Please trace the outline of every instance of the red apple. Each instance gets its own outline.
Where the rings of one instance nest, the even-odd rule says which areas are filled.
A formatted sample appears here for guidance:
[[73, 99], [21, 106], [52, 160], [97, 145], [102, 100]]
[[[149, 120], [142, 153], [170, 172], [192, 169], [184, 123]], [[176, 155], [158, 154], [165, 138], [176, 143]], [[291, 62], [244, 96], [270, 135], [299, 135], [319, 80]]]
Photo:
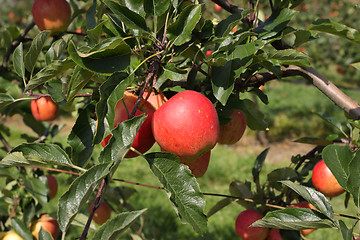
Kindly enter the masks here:
[[49, 198], [52, 199], [56, 196], [58, 188], [58, 184], [56, 178], [51, 175], [47, 175], [46, 178], [47, 176], [47, 180], [49, 191]]
[[239, 214], [236, 220], [235, 226], [236, 234], [242, 238], [244, 240], [265, 240], [267, 237], [269, 233], [269, 229], [268, 228], [260, 227], [248, 227], [258, 220], [262, 219], [264, 217], [259, 212], [253, 209], [247, 209]]
[[221, 12], [222, 11], [222, 7], [217, 4], [214, 4], [214, 8], [216, 12]]
[[314, 166], [312, 174], [312, 182], [315, 188], [320, 192], [329, 197], [333, 197], [337, 196], [341, 194], [346, 191], [340, 186], [340, 185], [332, 173], [323, 160], [321, 160]]
[[271, 229], [268, 237], [267, 240], [283, 240], [283, 239], [280, 234], [280, 230], [278, 229], [274, 229], [276, 228], [272, 229]]
[[[109, 218], [110, 220], [112, 210], [110, 206], [104, 201], [103, 201], [96, 210], [94, 214], [93, 219], [96, 224], [101, 225], [105, 223]], [[94, 202], [92, 202], [89, 206], [88, 210], [90, 214], [91, 210], [92, 211], [94, 204]]]
[[53, 239], [57, 239], [57, 237], [59, 233], [59, 228], [57, 220], [49, 217], [45, 214], [43, 215], [42, 215], [40, 219], [39, 219], [33, 223], [32, 222], [31, 231], [35, 239], [38, 239], [38, 235], [41, 228], [41, 227], [52, 235]]
[[[299, 202], [299, 203], [295, 205], [291, 205], [288, 207], [293, 208], [309, 208], [315, 210], [317, 209], [313, 206], [313, 205], [306, 201], [303, 201]], [[309, 234], [315, 230], [316, 229], [304, 229], [306, 230], [301, 230], [301, 234], [304, 236], [308, 235]]]
[[71, 21], [71, 8], [69, 3], [65, 0], [35, 0], [32, 7], [32, 12], [33, 18], [35, 23], [41, 31], [46, 30], [50, 30], [52, 34], [60, 33], [66, 31]]
[[231, 120], [227, 123], [224, 125], [220, 125], [220, 129], [219, 134], [218, 143], [223, 144], [227, 144], [229, 145], [234, 144], [240, 140], [244, 133], [246, 128], [246, 124], [247, 122], [245, 114], [242, 111], [238, 110], [234, 110], [230, 116], [229, 116]]
[[175, 95], [159, 108], [154, 114], [152, 124], [153, 133], [156, 141], [163, 150], [179, 156], [182, 162], [190, 162], [196, 159], [213, 148], [216, 144], [219, 132], [219, 119], [215, 108], [210, 100], [200, 93], [190, 90], [186, 90]]
[[212, 50], [207, 50], [206, 55], [206, 57], [208, 57], [212, 54]]
[[[138, 132], [135, 137], [132, 147], [138, 151], [144, 153], [150, 149], [154, 145], [155, 141], [152, 131], [151, 124], [153, 116], [155, 110], [150, 103], [142, 99], [136, 111], [135, 116], [137, 116], [145, 113], [147, 116], [147, 118], [141, 126]], [[123, 99], [118, 101], [116, 105], [115, 110], [114, 128], [120, 123], [128, 119], [128, 114], [130, 114], [136, 103], [138, 96], [125, 91]], [[138, 156], [138, 154], [130, 150], [125, 157], [130, 158]], [[100, 143], [104, 146], [106, 146], [112, 135], [109, 135]]]
[[161, 106], [167, 101], [167, 98], [165, 97], [163, 93], [155, 94], [154, 90], [153, 92], [152, 90], [147, 100], [146, 98], [149, 93], [149, 91], [145, 91], [142, 97], [150, 103], [154, 108], [156, 110]]
[[4, 240], [22, 240], [24, 239], [20, 237], [16, 232], [11, 230], [12, 231], [7, 232], [4, 236], [4, 237], [0, 239]]
[[207, 152], [192, 162], [188, 163], [183, 163], [188, 166], [192, 173], [196, 178], [202, 177], [205, 173], [207, 171], [210, 159], [211, 151], [209, 151]]
[[259, 90], [264, 91], [264, 85], [261, 85], [259, 88]]
[[37, 121], [51, 121], [56, 119], [58, 115], [58, 105], [54, 102], [50, 96], [44, 96], [46, 97], [42, 97], [35, 99], [34, 98], [31, 102], [31, 111], [34, 117]]

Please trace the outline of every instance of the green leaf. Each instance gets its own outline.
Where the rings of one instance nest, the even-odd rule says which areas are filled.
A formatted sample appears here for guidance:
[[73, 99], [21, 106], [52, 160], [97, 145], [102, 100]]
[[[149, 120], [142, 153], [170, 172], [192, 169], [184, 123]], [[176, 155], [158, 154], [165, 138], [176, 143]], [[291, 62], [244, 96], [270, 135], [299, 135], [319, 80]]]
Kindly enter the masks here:
[[42, 143], [23, 143], [15, 148], [3, 158], [0, 162], [0, 166], [5, 167], [17, 166], [36, 165], [52, 165], [67, 166], [71, 167], [72, 164], [69, 158], [63, 149], [61, 149], [58, 145], [54, 144]]
[[215, 36], [219, 38], [223, 37], [228, 35], [233, 28], [243, 19], [243, 16], [245, 16], [251, 12], [253, 12], [253, 10], [248, 10], [250, 11], [247, 11], [240, 13], [233, 14], [229, 16], [225, 19], [219, 22], [215, 28]]
[[211, 78], [213, 91], [214, 96], [219, 100], [221, 104], [225, 105], [228, 99], [232, 93], [234, 86], [235, 79], [239, 77], [246, 69], [251, 63], [253, 59], [253, 56], [256, 51], [255, 44], [256, 43], [252, 42], [247, 44], [238, 45], [230, 55], [231, 61], [227, 61], [225, 65], [212, 68]]
[[258, 33], [260, 39], [267, 39], [272, 38], [279, 34], [287, 25], [290, 20], [297, 14], [297, 11], [291, 9], [285, 8], [282, 9], [274, 11], [270, 17], [264, 22], [254, 29], [254, 32]]
[[108, 173], [109, 173], [111, 164], [100, 164], [93, 167], [83, 174], [74, 180], [67, 191], [60, 197], [58, 207], [58, 214], [57, 212], [59, 226], [62, 232], [66, 232], [71, 222], [83, 206], [93, 192], [100, 181], [105, 178]]
[[33, 237], [30, 231], [26, 225], [19, 219], [15, 217], [11, 219], [11, 225], [14, 231], [25, 240], [33, 240]]
[[[119, 73], [115, 73], [110, 77], [100, 87], [100, 99], [96, 106], [97, 124], [96, 133], [93, 142], [96, 143], [100, 143], [102, 139], [105, 132], [105, 118], [110, 111], [114, 112], [116, 110], [109, 108], [108, 100], [115, 92], [120, 94], [119, 98], [114, 100], [111, 105], [114, 109], [118, 100], [122, 99], [125, 88], [132, 82], [133, 78], [126, 73], [121, 72]], [[113, 124], [113, 120], [112, 123], [107, 124]]]
[[128, 28], [132, 30], [148, 31], [148, 27], [146, 25], [145, 19], [141, 16], [135, 12], [124, 6], [118, 4], [117, 2], [109, 0], [104, 0], [105, 4], [108, 6], [118, 19], [120, 19], [125, 25]]
[[67, 100], [68, 102], [72, 101], [77, 93], [84, 88], [89, 81], [94, 75], [95, 74], [91, 72], [81, 68], [78, 66], [76, 66], [73, 74], [72, 75], [68, 88], [67, 96]]
[[88, 10], [87, 12], [86, 10], [86, 27], [89, 31], [90, 30], [95, 28], [97, 24], [96, 23], [96, 19], [95, 17], [96, 13], [97, 1], [95, 0], [93, 0], [93, 3]]
[[171, 42], [172, 42], [177, 46], [181, 45], [191, 40], [191, 34], [196, 25], [200, 19], [201, 15], [201, 5], [190, 5], [181, 11], [181, 12], [179, 16], [175, 22], [170, 25], [169, 26], [167, 30], [167, 36]]
[[358, 31], [358, 30], [349, 27], [343, 24], [339, 23], [336, 22], [330, 19], [319, 19], [314, 22], [309, 26], [309, 30], [323, 32], [335, 35], [352, 41], [356, 43], [360, 44], [360, 35]]
[[170, 5], [171, 1], [169, 0], [144, 0], [144, 8], [146, 13], [152, 16], [160, 16], [165, 13], [168, 9]]
[[322, 213], [330, 219], [333, 220], [334, 218], [334, 213], [331, 205], [325, 196], [321, 193], [311, 188], [296, 184], [290, 181], [286, 180], [287, 181], [279, 181], [282, 183], [287, 186], [293, 190], [311, 204]]
[[300, 51], [298, 51], [294, 49], [286, 49], [284, 50], [278, 50], [267, 53], [267, 59], [269, 60], [274, 59], [272, 60], [277, 60], [279, 64], [284, 65], [291, 65], [291, 64], [295, 65], [306, 66], [310, 66], [309, 56]]
[[207, 227], [207, 219], [204, 213], [205, 201], [204, 197], [196, 180], [191, 173], [187, 166], [181, 164], [177, 156], [167, 153], [156, 152], [147, 154], [145, 156], [153, 172], [158, 178], [165, 188], [170, 194], [170, 199], [176, 211], [181, 219], [183, 223], [189, 223], [197, 233], [204, 234]]
[[241, 200], [246, 198], [249, 199], [253, 199], [253, 194], [251, 190], [251, 183], [249, 182], [245, 182], [245, 183], [238, 180], [234, 180], [230, 185], [229, 188], [231, 195], [238, 197], [242, 199], [237, 199], [237, 201], [236, 202], [246, 208], [246, 209], [255, 207], [255, 205], [254, 203], [243, 200]]
[[52, 99], [58, 104], [62, 104], [66, 103], [62, 90], [63, 84], [61, 80], [59, 79], [54, 78], [46, 82], [45, 86]]
[[253, 130], [264, 130], [266, 129], [268, 125], [266, 121], [265, 122], [263, 113], [258, 110], [255, 103], [248, 99], [243, 99], [245, 100], [240, 100], [238, 107], [241, 111], [243, 111], [246, 116], [247, 120], [247, 125]]
[[320, 113], [316, 112], [315, 114], [324, 120], [328, 123], [336, 128], [346, 137], [347, 137], [347, 134], [345, 132], [341, 123], [337, 118], [324, 113]]
[[39, 232], [38, 235], [38, 240], [53, 240], [53, 238], [51, 234], [42, 227], [41, 227]]
[[356, 206], [360, 206], [360, 181], [359, 177], [360, 171], [360, 153], [358, 150], [348, 166], [349, 170], [349, 176], [347, 182], [346, 189], [352, 194], [354, 202]]
[[89, 52], [81, 52], [76, 49], [74, 42], [71, 41], [69, 44], [68, 51], [70, 56], [77, 65], [92, 72], [109, 75], [115, 72], [123, 70], [127, 68], [130, 63], [130, 47], [121, 39], [115, 38], [111, 38], [113, 39], [108, 39], [97, 45]]
[[15, 102], [15, 99], [13, 97], [9, 95], [4, 93], [0, 93], [0, 110], [1, 110], [6, 107]]
[[45, 56], [45, 61], [47, 65], [51, 64], [51, 62], [55, 60], [59, 60], [64, 53], [62, 52], [66, 49], [69, 39], [70, 41], [71, 35], [66, 35], [61, 38], [55, 41], [50, 47]]
[[341, 220], [339, 220], [340, 229], [342, 236], [344, 240], [352, 240], [353, 238], [353, 233], [354, 227], [350, 228], [351, 229], [347, 228], [347, 227], [345, 223]]
[[24, 184], [27, 192], [31, 193], [32, 196], [43, 206], [44, 206], [47, 204], [48, 200], [48, 189], [46, 183], [42, 181], [38, 178], [34, 178], [28, 179], [30, 178], [24, 178]]
[[13, 55], [13, 63], [15, 72], [23, 79], [25, 79], [25, 69], [24, 58], [23, 47], [23, 43], [21, 42], [18, 47], [14, 50]]
[[37, 60], [43, 48], [46, 41], [49, 37], [50, 36], [50, 32], [48, 31], [41, 31], [40, 33], [36, 35], [31, 44], [29, 51], [26, 53], [25, 58], [25, 66], [27, 70], [31, 73], [32, 73]]
[[360, 62], [356, 62], [358, 63], [353, 63], [350, 65], [354, 67], [359, 70], [360, 70]]
[[219, 201], [211, 208], [207, 214], [207, 218], [208, 218], [213, 215], [217, 212], [229, 205], [235, 200], [230, 198], [226, 198], [224, 199], [223, 199]]
[[90, 157], [91, 157], [94, 147], [92, 143], [96, 126], [96, 121], [92, 117], [95, 111], [95, 106], [90, 104], [84, 109], [82, 111], [77, 119], [75, 124], [70, 133], [67, 140], [68, 143], [71, 147], [71, 152], [72, 160], [76, 165], [80, 166], [84, 166], [87, 162]]
[[129, 226], [134, 223], [136, 219], [142, 215], [147, 209], [143, 209], [143, 210], [128, 212], [124, 212], [119, 214], [115, 217], [109, 220], [98, 229], [94, 235], [92, 239], [94, 240], [103, 239], [103, 240], [108, 239], [116, 239], [118, 235], [119, 235], [125, 231]]
[[308, 229], [329, 228], [333, 228], [337, 226], [334, 223], [324, 215], [317, 211], [311, 209], [305, 208], [287, 208], [287, 209], [272, 211], [267, 213], [262, 219], [255, 222], [251, 226], [263, 227], [284, 229], [291, 230], [298, 230], [296, 231]]
[[255, 161], [254, 166], [252, 169], [252, 174], [254, 178], [254, 179], [258, 177], [261, 171], [262, 167], [267, 155], [270, 148], [268, 147], [260, 153], [257, 157]]
[[283, 167], [285, 168], [279, 168], [274, 170], [267, 175], [267, 181], [269, 186], [274, 188], [280, 191], [282, 190], [282, 186], [280, 182], [279, 184], [279, 181], [286, 180], [294, 181], [298, 179], [299, 178], [297, 173], [293, 168], [287, 167]]
[[356, 155], [355, 153], [351, 151], [349, 146], [348, 145], [342, 146], [334, 144], [330, 145], [329, 145], [323, 149], [322, 154], [323, 160], [335, 177], [340, 185], [345, 189], [348, 190], [347, 185], [350, 173], [349, 165], [352, 162]]
[[125, 3], [126, 7], [140, 15], [144, 17], [146, 13], [145, 13], [143, 0], [125, 0]]
[[66, 71], [71, 68], [75, 66], [75, 64], [72, 60], [66, 59], [64, 60], [57, 60], [48, 65], [37, 73], [29, 82], [24, 90], [25, 92], [31, 90], [44, 83], [58, 76]]
[[137, 116], [131, 119], [125, 121], [121, 123], [111, 132], [112, 136], [107, 146], [103, 150], [100, 154], [99, 162], [103, 163], [110, 162], [115, 162], [116, 166], [123, 159], [130, 148], [141, 125], [145, 121], [146, 117], [143, 113], [143, 115]]
[[299, 29], [294, 33], [295, 35], [295, 41], [293, 47], [296, 48], [303, 44], [304, 43], [308, 42], [317, 38], [317, 34], [314, 33], [314, 32], [306, 30]]
[[157, 81], [156, 86], [159, 88], [164, 82], [168, 80], [175, 81], [180, 81], [185, 79], [187, 75], [187, 71], [182, 69], [177, 68], [175, 64], [173, 63], [169, 63], [164, 67], [163, 71], [164, 70], [162, 74], [159, 77]]

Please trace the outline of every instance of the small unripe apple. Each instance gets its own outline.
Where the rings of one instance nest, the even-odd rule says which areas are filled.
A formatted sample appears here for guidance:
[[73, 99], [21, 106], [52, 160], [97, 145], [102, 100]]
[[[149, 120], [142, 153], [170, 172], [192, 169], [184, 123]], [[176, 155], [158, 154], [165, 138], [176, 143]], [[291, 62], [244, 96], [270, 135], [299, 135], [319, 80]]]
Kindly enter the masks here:
[[210, 159], [211, 151], [209, 151], [207, 152], [192, 162], [188, 163], [183, 163], [188, 166], [192, 173], [196, 178], [202, 177], [205, 173], [207, 171]]
[[154, 114], [152, 124], [153, 133], [156, 141], [163, 150], [174, 154], [180, 157], [181, 162], [191, 162], [210, 150], [215, 146], [218, 138], [219, 130], [219, 119], [215, 108], [210, 100], [200, 93], [190, 90], [186, 90], [175, 95], [159, 108]]
[[262, 219], [264, 217], [259, 212], [253, 209], [247, 209], [239, 214], [236, 220], [235, 225], [236, 234], [242, 238], [244, 240], [265, 240], [267, 237], [269, 233], [269, 228], [261, 227], [248, 227], [258, 220]]
[[51, 121], [56, 119], [58, 115], [58, 105], [54, 102], [50, 96], [45, 96], [37, 99], [33, 99], [31, 102], [31, 110], [32, 114], [37, 121]]
[[57, 237], [59, 233], [59, 226], [57, 220], [49, 217], [45, 214], [38, 219], [38, 220], [33, 223], [32, 222], [31, 229], [32, 234], [36, 240], [37, 238], [38, 240], [38, 235], [41, 228], [41, 227], [52, 235], [53, 239], [57, 239]]
[[56, 196], [58, 188], [58, 184], [56, 178], [51, 175], [47, 175], [46, 178], [47, 176], [47, 180], [49, 191], [49, 198], [52, 199]]
[[[142, 99], [136, 111], [135, 116], [137, 116], [145, 113], [148, 117], [146, 119], [140, 127], [138, 132], [135, 137], [132, 147], [141, 153], [144, 153], [150, 149], [154, 145], [155, 141], [152, 131], [151, 124], [153, 116], [155, 110], [151, 104], [143, 99]], [[114, 128], [120, 123], [128, 119], [128, 115], [130, 115], [132, 110], [134, 107], [137, 100], [138, 96], [125, 91], [123, 99], [118, 101], [116, 105], [115, 110]], [[112, 135], [107, 135], [101, 144], [105, 147], [108, 143]], [[138, 156], [138, 154], [130, 150], [125, 157], [130, 158]]]
[[234, 144], [240, 140], [243, 135], [245, 131], [247, 122], [245, 114], [242, 111], [238, 110], [234, 110], [230, 116], [229, 117], [231, 120], [227, 123], [224, 125], [220, 125], [220, 129], [219, 134], [218, 143], [222, 144], [226, 144], [230, 145]]
[[215, 3], [214, 6], [215, 11], [217, 12], [221, 12], [222, 11], [222, 7]]
[[[96, 210], [94, 214], [93, 219], [96, 224], [101, 225], [105, 223], [109, 218], [110, 220], [112, 210], [110, 206], [104, 201], [103, 201]], [[89, 206], [88, 211], [91, 212], [94, 206], [94, 202], [92, 202]]]
[[[313, 206], [313, 205], [306, 201], [303, 201], [299, 202], [299, 203], [295, 205], [291, 205], [288, 207], [293, 208], [309, 208], [315, 210], [317, 209]], [[303, 236], [305, 236], [309, 234], [315, 230], [316, 229], [305, 229], [300, 231]]]
[[3, 238], [1, 239], [4, 240], [22, 240], [24, 239], [20, 237], [15, 231], [11, 230], [12, 231], [7, 232]]
[[35, 0], [32, 7], [32, 12], [33, 18], [35, 23], [41, 31], [45, 30], [49, 30], [53, 34], [60, 33], [66, 31], [71, 21], [71, 8], [69, 3], [65, 0]]
[[271, 229], [268, 237], [267, 240], [283, 240], [283, 239], [280, 234], [280, 230], [278, 229], [274, 229], [276, 228], [272, 229]]
[[[161, 93], [157, 94], [153, 91], [152, 90], [147, 100], [154, 108], [156, 110], [164, 104], [167, 100], [167, 98]], [[146, 99], [146, 98], [149, 93], [150, 92], [146, 91], [143, 94], [143, 98]]]
[[341, 194], [346, 191], [340, 186], [340, 185], [332, 173], [323, 160], [321, 160], [314, 166], [312, 174], [312, 182], [315, 188], [320, 192], [329, 197], [333, 197], [337, 196]]

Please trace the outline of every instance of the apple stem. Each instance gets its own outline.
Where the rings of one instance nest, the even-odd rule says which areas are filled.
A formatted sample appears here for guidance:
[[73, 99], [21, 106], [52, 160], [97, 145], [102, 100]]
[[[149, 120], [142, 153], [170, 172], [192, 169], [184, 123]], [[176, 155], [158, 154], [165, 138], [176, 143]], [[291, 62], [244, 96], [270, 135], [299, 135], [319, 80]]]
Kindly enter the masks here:
[[9, 152], [13, 149], [12, 148], [2, 134], [0, 132], [0, 140], [3, 144], [7, 151]]
[[94, 205], [88, 219], [84, 229], [80, 238], [80, 240], [86, 240], [87, 235], [90, 227], [91, 222], [95, 213], [95, 212], [100, 205], [101, 196], [105, 186], [105, 179], [103, 179], [100, 185], [97, 195], [95, 199]]

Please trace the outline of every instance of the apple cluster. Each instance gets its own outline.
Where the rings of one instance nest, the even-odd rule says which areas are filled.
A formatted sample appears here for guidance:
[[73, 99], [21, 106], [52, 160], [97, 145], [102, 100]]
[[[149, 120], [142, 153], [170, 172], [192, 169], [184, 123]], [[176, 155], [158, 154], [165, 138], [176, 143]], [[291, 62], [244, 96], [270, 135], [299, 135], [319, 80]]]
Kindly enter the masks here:
[[[200, 177], [204, 175], [208, 167], [212, 150], [217, 143], [224, 144], [235, 144], [242, 136], [246, 127], [246, 117], [240, 110], [234, 110], [230, 117], [231, 120], [225, 125], [220, 126], [217, 112], [212, 102], [205, 96], [198, 92], [190, 90], [187, 90], [176, 94], [168, 100], [162, 93], [156, 94], [152, 91], [146, 91], [143, 95], [136, 111], [135, 116], [145, 114], [147, 117], [145, 121], [141, 126], [134, 140], [132, 147], [141, 153], [145, 153], [157, 142], [162, 151], [172, 153], [178, 156], [183, 164], [187, 165], [195, 177]], [[138, 98], [135, 94], [126, 91], [123, 98], [116, 103], [115, 112], [114, 128], [120, 123], [129, 118], [129, 114], [133, 109]], [[112, 135], [107, 135], [102, 142], [102, 146], [106, 147]], [[138, 154], [130, 150], [125, 157], [128, 158], [136, 157]]]

